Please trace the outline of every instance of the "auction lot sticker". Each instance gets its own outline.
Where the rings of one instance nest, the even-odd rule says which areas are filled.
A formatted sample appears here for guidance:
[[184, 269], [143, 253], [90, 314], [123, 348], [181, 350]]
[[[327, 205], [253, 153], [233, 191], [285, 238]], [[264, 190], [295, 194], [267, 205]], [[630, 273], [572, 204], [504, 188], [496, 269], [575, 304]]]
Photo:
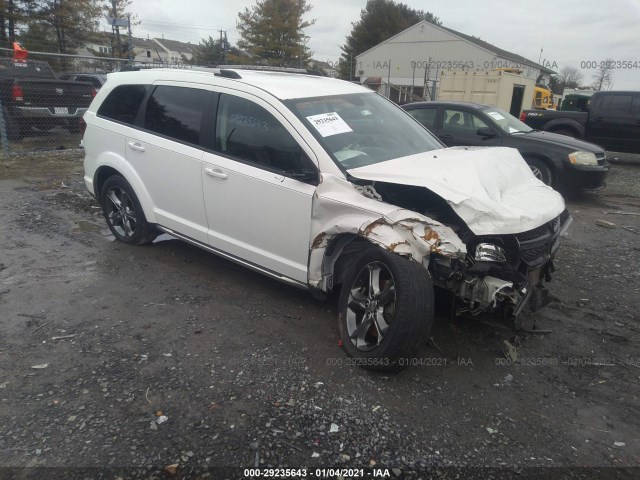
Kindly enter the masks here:
[[330, 112], [306, 117], [317, 130], [322, 137], [326, 137], [342, 133], [352, 132], [352, 130], [344, 120], [335, 112]]

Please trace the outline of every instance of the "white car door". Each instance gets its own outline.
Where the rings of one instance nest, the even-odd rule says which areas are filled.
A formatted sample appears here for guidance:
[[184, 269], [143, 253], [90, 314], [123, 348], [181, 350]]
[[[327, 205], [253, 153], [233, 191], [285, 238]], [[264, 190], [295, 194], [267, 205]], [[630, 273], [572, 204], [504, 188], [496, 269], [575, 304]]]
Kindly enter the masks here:
[[265, 102], [250, 95], [222, 93], [220, 97], [217, 114], [214, 152], [204, 152], [202, 181], [208, 225], [209, 242], [212, 247], [275, 274], [306, 284], [313, 195], [317, 186], [318, 172], [316, 164], [310, 160], [310, 151], [282, 115]]
[[132, 130], [133, 134], [126, 139], [127, 159], [143, 180], [153, 204], [154, 213], [159, 224], [203, 243], [207, 243], [207, 221], [202, 198], [201, 164], [203, 151], [199, 144], [205, 111], [214, 94], [210, 91], [199, 88], [171, 85], [156, 85], [145, 107], [143, 130]]

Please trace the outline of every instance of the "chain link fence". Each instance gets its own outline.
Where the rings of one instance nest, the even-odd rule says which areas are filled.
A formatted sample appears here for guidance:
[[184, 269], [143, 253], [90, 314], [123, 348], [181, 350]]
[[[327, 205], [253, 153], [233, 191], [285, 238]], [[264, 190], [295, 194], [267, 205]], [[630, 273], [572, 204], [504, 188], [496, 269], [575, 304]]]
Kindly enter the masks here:
[[[75, 149], [79, 148], [81, 139], [81, 119], [97, 92], [105, 82], [108, 74], [137, 64], [125, 59], [72, 55], [64, 55], [40, 52], [29, 52], [29, 60], [13, 59], [13, 50], [2, 48], [0, 52], [0, 138], [3, 155], [41, 151]], [[185, 67], [185, 65], [143, 63], [144, 67]]]
[[3, 49], [0, 59], [0, 137], [3, 155], [26, 152], [79, 148], [81, 139], [80, 122], [97, 91], [106, 80], [106, 74], [120, 69], [124, 60], [30, 52], [28, 60], [12, 58], [13, 50]]

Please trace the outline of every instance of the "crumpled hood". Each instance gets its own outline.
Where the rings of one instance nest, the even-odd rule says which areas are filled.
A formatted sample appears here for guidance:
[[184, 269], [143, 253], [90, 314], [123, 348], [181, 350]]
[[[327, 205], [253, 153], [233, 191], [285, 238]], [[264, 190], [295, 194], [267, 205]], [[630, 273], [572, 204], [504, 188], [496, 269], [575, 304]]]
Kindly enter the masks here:
[[443, 198], [464, 221], [474, 234], [479, 235], [519, 233], [534, 229], [558, 216], [565, 208], [564, 200], [560, 194], [534, 177], [526, 163], [516, 149], [500, 147], [454, 147], [400, 158], [349, 170], [351, 176], [366, 180], [425, 187]]

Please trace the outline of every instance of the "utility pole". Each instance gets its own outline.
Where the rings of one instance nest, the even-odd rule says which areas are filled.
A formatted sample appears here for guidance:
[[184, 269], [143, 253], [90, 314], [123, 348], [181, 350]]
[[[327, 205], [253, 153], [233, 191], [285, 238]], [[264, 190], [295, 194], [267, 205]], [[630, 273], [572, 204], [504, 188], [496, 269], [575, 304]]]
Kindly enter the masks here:
[[225, 38], [226, 38], [226, 31], [222, 29], [219, 30], [220, 36], [219, 44], [220, 48], [220, 64], [225, 64], [225, 44], [223, 38], [223, 33]]
[[129, 12], [128, 17], [128, 56], [129, 60], [133, 60], [134, 59], [133, 46], [132, 40], [131, 19], [131, 15]]
[[[117, 57], [120, 58], [122, 54], [122, 50], [119, 27], [116, 23], [115, 25], [112, 25], [112, 32], [115, 31], [116, 41]], [[118, 14], [117, 9], [118, 0], [112, 0], [112, 10], [113, 18], [116, 19], [118, 18]]]
[[388, 70], [387, 87], [386, 98], [390, 99], [391, 93], [390, 75], [391, 69], [391, 59], [389, 59], [388, 62], [389, 62], [388, 66]]

